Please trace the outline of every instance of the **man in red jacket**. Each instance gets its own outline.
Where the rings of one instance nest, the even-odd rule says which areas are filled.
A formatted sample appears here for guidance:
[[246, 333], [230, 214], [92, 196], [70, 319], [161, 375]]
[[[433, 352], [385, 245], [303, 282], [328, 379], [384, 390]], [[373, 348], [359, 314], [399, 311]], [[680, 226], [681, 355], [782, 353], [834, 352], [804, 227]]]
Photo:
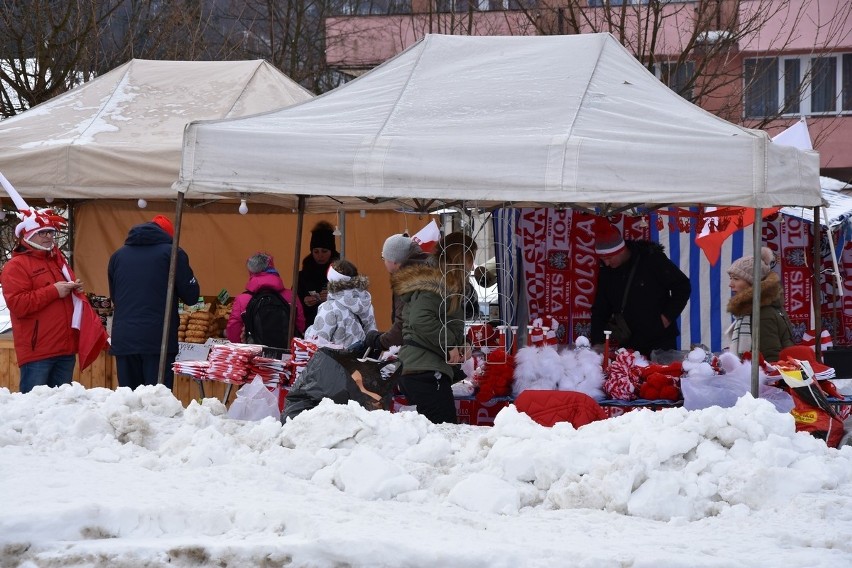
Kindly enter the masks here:
[[56, 228], [65, 224], [63, 218], [53, 215], [51, 210], [30, 211], [16, 229], [19, 242], [2, 271], [0, 282], [10, 312], [17, 360], [20, 370], [20, 391], [24, 394], [40, 384], [54, 387], [71, 382], [78, 350], [79, 335], [71, 326], [75, 309], [72, 297], [73, 291], [82, 292], [82, 284], [74, 275], [55, 243]]

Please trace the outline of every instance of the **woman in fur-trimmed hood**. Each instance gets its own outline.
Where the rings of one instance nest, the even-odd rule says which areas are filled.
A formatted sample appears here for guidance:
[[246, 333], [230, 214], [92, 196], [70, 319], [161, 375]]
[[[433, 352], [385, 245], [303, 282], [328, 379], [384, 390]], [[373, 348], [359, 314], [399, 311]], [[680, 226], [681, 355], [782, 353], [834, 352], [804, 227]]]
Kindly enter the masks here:
[[344, 259], [333, 262], [328, 271], [327, 300], [320, 304], [314, 323], [305, 331], [305, 338], [311, 340], [320, 340], [344, 347], [365, 339], [367, 331], [376, 330], [376, 324], [371, 295], [368, 290], [369, 282], [367, 277], [359, 275], [355, 265]]
[[391, 279], [393, 292], [403, 300], [402, 327], [403, 343], [398, 355], [404, 367], [399, 384], [408, 401], [417, 407], [417, 411], [434, 423], [457, 423], [457, 418], [452, 388], [453, 366], [463, 362], [466, 355], [463, 348], [464, 340], [464, 309], [465, 285], [469, 272], [472, 268], [476, 245], [470, 236], [459, 232], [446, 235], [439, 243], [429, 263], [407, 266], [396, 272]]
[[[773, 252], [765, 246], [761, 251], [760, 266], [761, 279], [760, 284], [760, 351], [766, 361], [776, 361], [782, 348], [793, 345], [791, 325], [783, 307], [781, 279], [771, 269], [775, 262]], [[754, 292], [753, 284], [754, 258], [749, 256], [735, 261], [728, 270], [730, 278], [730, 287], [734, 294], [728, 302], [727, 311], [734, 315], [734, 320], [725, 333], [726, 347], [739, 355], [752, 350], [751, 318]]]

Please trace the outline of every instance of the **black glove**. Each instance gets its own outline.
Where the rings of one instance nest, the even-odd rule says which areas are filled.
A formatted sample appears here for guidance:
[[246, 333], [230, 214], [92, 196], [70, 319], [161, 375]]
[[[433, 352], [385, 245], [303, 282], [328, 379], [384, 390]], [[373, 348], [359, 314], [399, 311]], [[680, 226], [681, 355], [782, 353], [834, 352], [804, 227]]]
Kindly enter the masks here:
[[364, 354], [367, 349], [367, 347], [363, 339], [350, 345], [345, 349], [359, 358], [364, 356]]
[[383, 346], [381, 343], [380, 339], [382, 335], [382, 332], [375, 330], [371, 330], [366, 333], [366, 337], [363, 341], [365, 347], [369, 347], [371, 350], [380, 352], [384, 350]]

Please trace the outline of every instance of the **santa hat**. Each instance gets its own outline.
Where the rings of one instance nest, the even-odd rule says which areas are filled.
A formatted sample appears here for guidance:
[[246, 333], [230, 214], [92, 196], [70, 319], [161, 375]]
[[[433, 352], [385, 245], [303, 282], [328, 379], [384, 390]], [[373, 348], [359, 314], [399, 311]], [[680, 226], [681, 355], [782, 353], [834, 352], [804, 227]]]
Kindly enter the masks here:
[[156, 215], [151, 222], [157, 225], [171, 237], [174, 237], [174, 228], [172, 222], [166, 217], [162, 215]]
[[622, 236], [618, 229], [607, 220], [601, 217], [596, 217], [594, 223], [593, 229], [595, 238], [595, 252], [600, 257], [607, 257], [614, 256], [625, 249], [625, 244]]

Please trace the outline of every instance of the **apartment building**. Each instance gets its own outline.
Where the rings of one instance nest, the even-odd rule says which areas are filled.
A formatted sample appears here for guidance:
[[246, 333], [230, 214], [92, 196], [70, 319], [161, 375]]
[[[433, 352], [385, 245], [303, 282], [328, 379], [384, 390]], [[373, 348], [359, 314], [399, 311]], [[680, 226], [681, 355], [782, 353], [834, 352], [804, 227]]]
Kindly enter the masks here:
[[670, 88], [699, 106], [730, 121], [776, 134], [802, 117], [806, 118], [815, 149], [820, 152], [821, 174], [852, 183], [852, 3], [833, 0], [346, 0], [339, 5], [336, 16], [325, 19], [327, 64], [354, 77], [384, 62], [429, 33], [465, 35], [540, 35], [610, 32]]

